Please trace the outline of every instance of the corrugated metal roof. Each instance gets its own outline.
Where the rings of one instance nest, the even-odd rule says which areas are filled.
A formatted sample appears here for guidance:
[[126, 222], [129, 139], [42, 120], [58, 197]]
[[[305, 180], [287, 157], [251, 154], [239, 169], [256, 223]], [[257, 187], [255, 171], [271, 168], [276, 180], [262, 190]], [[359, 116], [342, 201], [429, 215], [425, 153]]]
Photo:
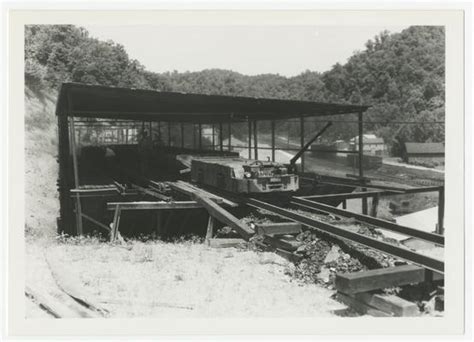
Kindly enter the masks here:
[[438, 154], [442, 153], [443, 154], [445, 153], [444, 144], [442, 143], [413, 143], [407, 142], [406, 144], [405, 142], [406, 152], [409, 154]]
[[356, 113], [365, 111], [368, 107], [364, 106], [289, 100], [213, 95], [195, 94], [111, 87], [73, 83], [63, 83], [57, 103], [56, 114], [69, 116], [99, 118], [154, 121], [187, 122], [198, 122], [207, 123], [254, 120], [263, 120], [297, 118], [303, 116], [317, 116]]

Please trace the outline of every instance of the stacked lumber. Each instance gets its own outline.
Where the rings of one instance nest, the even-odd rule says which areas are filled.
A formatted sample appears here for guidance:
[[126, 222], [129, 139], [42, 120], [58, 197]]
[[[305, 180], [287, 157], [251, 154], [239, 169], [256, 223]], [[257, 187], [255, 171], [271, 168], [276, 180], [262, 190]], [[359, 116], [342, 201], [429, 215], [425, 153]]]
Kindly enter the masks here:
[[386, 294], [380, 291], [381, 289], [419, 283], [424, 282], [427, 278], [427, 272], [424, 268], [413, 265], [404, 265], [389, 268], [377, 269], [361, 272], [338, 274], [336, 276], [335, 284], [337, 291], [337, 298], [342, 302], [361, 314], [367, 314], [373, 316], [385, 316], [408, 317], [416, 316], [420, 315], [419, 307], [414, 303], [392, 294]]
[[268, 223], [256, 224], [256, 230], [258, 235], [263, 237], [263, 241], [258, 245], [266, 250], [272, 250], [279, 255], [292, 262], [299, 262], [302, 257], [294, 252], [303, 244], [296, 240], [296, 235], [302, 232], [302, 227], [300, 223], [292, 222], [282, 222], [280, 223]]

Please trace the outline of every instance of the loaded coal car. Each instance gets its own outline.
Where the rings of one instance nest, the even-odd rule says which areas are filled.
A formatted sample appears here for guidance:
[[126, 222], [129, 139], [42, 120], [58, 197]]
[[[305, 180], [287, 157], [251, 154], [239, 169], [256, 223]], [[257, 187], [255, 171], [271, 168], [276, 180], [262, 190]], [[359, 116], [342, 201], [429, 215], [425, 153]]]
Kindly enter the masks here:
[[205, 157], [193, 159], [191, 163], [191, 181], [234, 193], [258, 193], [287, 192], [296, 191], [299, 186], [298, 176], [288, 172], [288, 168], [283, 164], [267, 161], [251, 160], [235, 157]]

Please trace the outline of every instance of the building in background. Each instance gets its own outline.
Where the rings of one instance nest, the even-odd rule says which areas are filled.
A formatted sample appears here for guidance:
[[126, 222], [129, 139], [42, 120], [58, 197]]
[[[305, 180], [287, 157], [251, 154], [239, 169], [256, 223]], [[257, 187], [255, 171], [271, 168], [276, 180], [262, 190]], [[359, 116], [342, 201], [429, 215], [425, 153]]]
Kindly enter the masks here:
[[[387, 149], [383, 138], [378, 137], [373, 134], [363, 134], [363, 150], [364, 154], [375, 155], [381, 156], [384, 155]], [[358, 151], [359, 143], [359, 136], [350, 139], [350, 149], [354, 151]]]
[[405, 162], [413, 164], [428, 165], [433, 164], [434, 166], [444, 164], [445, 152], [445, 147], [443, 143], [422, 143], [406, 142], [402, 157]]

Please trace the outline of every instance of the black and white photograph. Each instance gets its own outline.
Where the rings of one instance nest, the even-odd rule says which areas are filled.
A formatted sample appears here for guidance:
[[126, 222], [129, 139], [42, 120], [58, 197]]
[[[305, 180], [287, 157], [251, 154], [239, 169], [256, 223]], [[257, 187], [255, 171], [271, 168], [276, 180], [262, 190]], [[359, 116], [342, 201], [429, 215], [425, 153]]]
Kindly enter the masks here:
[[457, 203], [463, 216], [464, 196], [455, 189], [463, 188], [463, 144], [449, 143], [447, 128], [448, 116], [462, 122], [463, 81], [449, 83], [460, 88], [460, 110], [454, 112], [447, 89], [451, 42], [463, 37], [448, 36], [447, 26], [434, 21], [378, 20], [376, 11], [351, 22], [306, 20], [288, 25], [277, 20], [234, 24], [224, 16], [214, 23], [138, 21], [130, 13], [130, 21], [104, 16], [105, 21], [80, 16], [71, 20], [35, 20], [21, 25], [22, 82], [24, 165], [16, 176], [22, 178], [24, 204], [7, 199], [9, 206], [23, 206], [23, 226], [9, 227], [23, 234], [24, 248], [19, 288], [24, 322], [40, 325], [48, 322], [83, 322], [125, 320], [130, 324], [139, 319], [243, 319], [248, 320], [324, 318], [338, 325], [404, 319], [418, 326], [444, 320], [455, 302], [449, 291], [461, 292], [444, 276], [462, 277], [463, 269], [449, 270], [450, 247], [463, 255], [463, 217], [448, 209]]

